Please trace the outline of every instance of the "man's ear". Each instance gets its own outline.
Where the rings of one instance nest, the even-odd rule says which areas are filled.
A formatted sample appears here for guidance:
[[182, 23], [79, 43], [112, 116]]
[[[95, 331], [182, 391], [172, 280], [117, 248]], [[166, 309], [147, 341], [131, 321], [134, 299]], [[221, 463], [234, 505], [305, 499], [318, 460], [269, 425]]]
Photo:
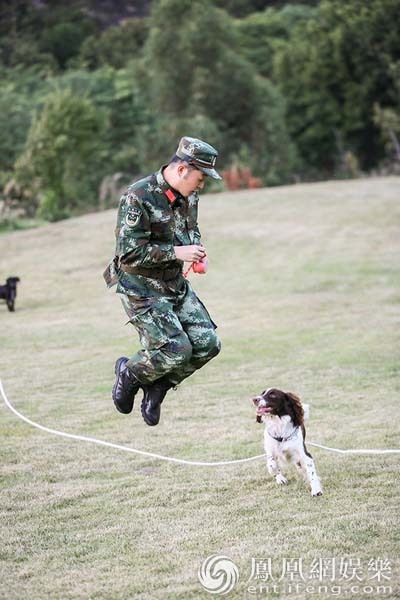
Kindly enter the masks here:
[[187, 167], [185, 164], [178, 164], [177, 171], [177, 175], [178, 173], [179, 177], [183, 177], [185, 175]]

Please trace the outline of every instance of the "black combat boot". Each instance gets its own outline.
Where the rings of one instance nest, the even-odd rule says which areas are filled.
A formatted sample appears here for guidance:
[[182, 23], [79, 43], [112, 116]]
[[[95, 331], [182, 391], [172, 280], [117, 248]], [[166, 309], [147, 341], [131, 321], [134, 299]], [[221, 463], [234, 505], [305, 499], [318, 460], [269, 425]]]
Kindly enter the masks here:
[[165, 397], [168, 390], [174, 387], [174, 386], [165, 376], [152, 383], [147, 385], [143, 385], [144, 394], [141, 407], [142, 416], [147, 425], [153, 426], [158, 424], [160, 417], [160, 407]]
[[128, 359], [127, 357], [120, 357], [115, 364], [115, 368], [116, 380], [112, 392], [112, 396], [115, 406], [119, 412], [126, 414], [130, 413], [132, 410], [134, 402], [134, 398], [141, 386], [140, 382], [136, 378], [132, 371], [126, 366]]

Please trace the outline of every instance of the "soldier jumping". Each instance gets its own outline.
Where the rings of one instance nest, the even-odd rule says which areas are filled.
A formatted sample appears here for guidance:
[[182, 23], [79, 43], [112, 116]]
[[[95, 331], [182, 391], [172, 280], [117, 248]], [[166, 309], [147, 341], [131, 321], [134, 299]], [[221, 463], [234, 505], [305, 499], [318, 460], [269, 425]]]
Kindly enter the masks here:
[[135, 396], [141, 387], [144, 393], [141, 408], [143, 419], [150, 426], [158, 425], [160, 417], [160, 407], [167, 393], [218, 354], [221, 346], [215, 331], [216, 327], [203, 303], [198, 298], [183, 273], [184, 262], [197, 264], [206, 258], [207, 252], [201, 241], [197, 220], [199, 190], [203, 188], [207, 176], [217, 179], [222, 179], [214, 167], [218, 152], [210, 145], [198, 139], [184, 136], [180, 141], [176, 154], [168, 164], [161, 167], [159, 171], [132, 184], [121, 198], [118, 211], [116, 233], [116, 256], [104, 273], [108, 287], [117, 283], [117, 291], [131, 323], [137, 330], [142, 348], [132, 358], [120, 357], [115, 364], [116, 380], [111, 394], [117, 411], [128, 415], [132, 410]]

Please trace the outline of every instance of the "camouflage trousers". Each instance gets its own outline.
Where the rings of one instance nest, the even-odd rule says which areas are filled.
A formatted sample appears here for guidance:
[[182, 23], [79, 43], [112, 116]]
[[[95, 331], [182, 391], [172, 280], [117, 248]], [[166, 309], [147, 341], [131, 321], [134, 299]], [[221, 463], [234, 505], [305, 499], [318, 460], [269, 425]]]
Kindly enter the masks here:
[[206, 309], [193, 291], [189, 283], [186, 282], [184, 293], [176, 297], [161, 297], [152, 299], [150, 305], [139, 308], [131, 301], [127, 295], [121, 295], [122, 302], [130, 321], [137, 330], [142, 348], [128, 361], [127, 365], [134, 373], [141, 383], [150, 383], [164, 376], [175, 386], [199, 369], [219, 353], [221, 345], [215, 331], [216, 326], [211, 319]]

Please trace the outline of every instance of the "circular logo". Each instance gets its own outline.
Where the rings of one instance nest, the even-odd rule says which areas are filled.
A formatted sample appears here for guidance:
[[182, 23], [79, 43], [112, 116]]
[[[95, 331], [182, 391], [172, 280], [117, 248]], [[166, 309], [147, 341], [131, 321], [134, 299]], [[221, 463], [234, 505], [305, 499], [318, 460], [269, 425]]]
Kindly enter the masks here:
[[128, 227], [134, 227], [137, 225], [142, 214], [140, 208], [133, 206], [132, 206], [128, 208], [127, 214], [125, 218], [125, 222]]
[[214, 554], [205, 559], [198, 571], [198, 577], [201, 584], [205, 590], [212, 594], [217, 594], [224, 595], [230, 592], [239, 580], [239, 571], [237, 566], [229, 557], [221, 555]]

